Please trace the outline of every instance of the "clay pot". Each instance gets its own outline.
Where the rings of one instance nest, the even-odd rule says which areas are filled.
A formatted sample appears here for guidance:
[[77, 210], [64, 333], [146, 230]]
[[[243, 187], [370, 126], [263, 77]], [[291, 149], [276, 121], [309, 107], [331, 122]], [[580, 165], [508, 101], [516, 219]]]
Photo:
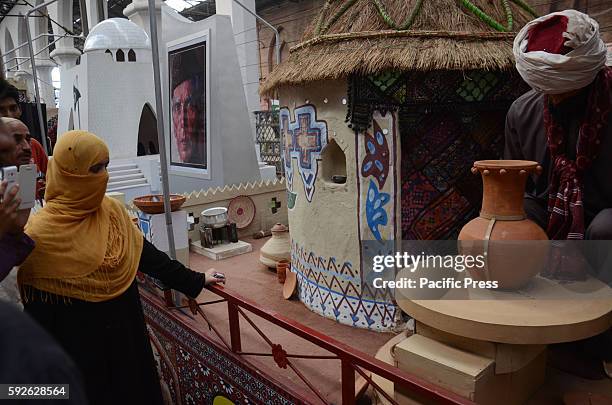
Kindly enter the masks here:
[[286, 274], [286, 278], [285, 282], [283, 286], [283, 295], [284, 299], [289, 300], [294, 296], [297, 291], [297, 278], [296, 274], [289, 269]]
[[[474, 219], [464, 226], [459, 235], [459, 250], [461, 255], [485, 255], [484, 268], [473, 268], [469, 270], [470, 278], [485, 281], [498, 281], [499, 288], [509, 290], [518, 289], [524, 286], [537, 274], [544, 269], [548, 254], [547, 234], [536, 224], [527, 218], [523, 206], [524, 190], [529, 173], [541, 173], [542, 168], [536, 162], [513, 160], [485, 160], [475, 162], [471, 172], [482, 175], [483, 182], [483, 196], [480, 216]], [[530, 240], [543, 242], [521, 242]]]
[[[135, 198], [133, 201], [133, 204], [142, 211], [148, 214], [157, 214], [164, 213], [164, 206], [163, 195], [155, 194], [157, 195], [147, 195]], [[171, 212], [178, 211], [186, 200], [185, 196], [177, 194], [171, 194], [170, 196]]]
[[278, 262], [276, 266], [277, 274], [277, 276], [279, 283], [283, 284], [285, 281], [287, 272], [291, 270], [289, 268], [290, 264], [289, 261], [283, 259]]
[[283, 260], [290, 261], [290, 242], [289, 233], [287, 227], [279, 223], [278, 223], [271, 229], [272, 237], [260, 248], [260, 262], [266, 266], [274, 269], [279, 261]]

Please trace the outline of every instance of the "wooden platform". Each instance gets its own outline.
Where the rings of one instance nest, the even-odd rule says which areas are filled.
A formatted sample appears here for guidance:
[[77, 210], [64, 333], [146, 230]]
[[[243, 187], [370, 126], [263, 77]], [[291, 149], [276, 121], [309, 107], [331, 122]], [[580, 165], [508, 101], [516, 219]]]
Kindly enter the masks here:
[[[612, 380], [608, 379], [589, 381], [591, 380], [585, 380], [549, 367], [546, 371], [546, 379], [544, 383], [532, 397], [527, 401], [525, 405], [558, 405], [563, 404], [563, 398], [566, 394], [574, 392], [592, 393], [609, 396], [612, 391]], [[395, 360], [393, 354], [393, 348], [410, 334], [402, 333], [392, 338], [379, 348], [376, 354], [376, 358], [389, 364], [394, 364]], [[394, 383], [373, 374], [372, 379], [378, 385], [388, 394], [393, 398], [397, 400]], [[374, 404], [387, 405], [392, 404], [380, 394], [376, 394], [374, 390], [370, 388], [369, 393], [374, 400]]]
[[[539, 278], [534, 281], [529, 294], [518, 292], [500, 292], [485, 290], [474, 290], [469, 292], [476, 299], [467, 300], [414, 300], [402, 299], [401, 290], [396, 291], [396, 301], [402, 310], [422, 323], [439, 330], [473, 339], [512, 344], [549, 344], [576, 341], [596, 335], [612, 327], [612, 289], [594, 278], [584, 283], [575, 283], [573, 288], [569, 285], [562, 285], [549, 280]], [[594, 299], [588, 299], [591, 294]]]

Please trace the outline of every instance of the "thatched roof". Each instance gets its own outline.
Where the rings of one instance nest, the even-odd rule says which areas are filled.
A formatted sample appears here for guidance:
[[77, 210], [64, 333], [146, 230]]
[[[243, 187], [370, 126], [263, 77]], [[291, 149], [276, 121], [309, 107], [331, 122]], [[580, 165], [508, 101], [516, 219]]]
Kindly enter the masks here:
[[[520, 0], [327, 0], [324, 7], [305, 32], [301, 43], [291, 48], [289, 57], [273, 70], [261, 88], [263, 95], [283, 86], [304, 84], [312, 81], [343, 78], [353, 74], [375, 74], [391, 70], [432, 70], [507, 69], [513, 66], [512, 42], [516, 32], [527, 22], [534, 18], [528, 5]], [[508, 20], [514, 22], [509, 30]]]

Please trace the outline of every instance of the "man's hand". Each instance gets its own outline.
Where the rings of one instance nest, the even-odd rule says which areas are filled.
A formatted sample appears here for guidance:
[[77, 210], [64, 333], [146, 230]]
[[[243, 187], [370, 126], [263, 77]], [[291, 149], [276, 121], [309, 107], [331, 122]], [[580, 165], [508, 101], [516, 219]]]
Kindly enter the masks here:
[[212, 268], [205, 272], [205, 285], [208, 285], [221, 283], [225, 284], [226, 280], [224, 274], [217, 271], [213, 268]]
[[0, 237], [4, 236], [5, 233], [18, 234], [22, 232], [29, 217], [30, 210], [17, 210], [21, 202], [19, 198], [16, 197], [20, 187], [17, 185], [13, 186], [4, 199], [6, 188], [8, 184], [5, 180], [0, 183], [0, 196], [2, 196], [2, 200], [0, 203]]

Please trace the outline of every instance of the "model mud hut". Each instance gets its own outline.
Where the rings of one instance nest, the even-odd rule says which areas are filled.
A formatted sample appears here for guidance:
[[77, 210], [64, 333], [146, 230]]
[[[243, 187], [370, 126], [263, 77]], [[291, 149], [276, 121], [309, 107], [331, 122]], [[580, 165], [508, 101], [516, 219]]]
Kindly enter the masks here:
[[481, 196], [480, 178], [469, 173], [474, 160], [499, 158], [502, 154], [505, 116], [511, 102], [527, 89], [514, 69], [512, 44], [515, 32], [535, 16], [533, 10], [521, 0], [354, 0], [340, 1], [328, 0], [300, 43], [291, 49], [290, 56], [277, 67], [263, 85], [262, 93], [276, 96], [281, 104], [280, 120], [288, 193], [289, 220], [292, 243], [292, 269], [298, 274], [300, 298], [310, 309], [326, 317], [354, 326], [382, 330], [393, 328], [401, 317], [389, 290], [373, 287], [372, 256], [393, 251], [400, 240], [439, 240], [456, 238], [461, 227], [478, 213]]

